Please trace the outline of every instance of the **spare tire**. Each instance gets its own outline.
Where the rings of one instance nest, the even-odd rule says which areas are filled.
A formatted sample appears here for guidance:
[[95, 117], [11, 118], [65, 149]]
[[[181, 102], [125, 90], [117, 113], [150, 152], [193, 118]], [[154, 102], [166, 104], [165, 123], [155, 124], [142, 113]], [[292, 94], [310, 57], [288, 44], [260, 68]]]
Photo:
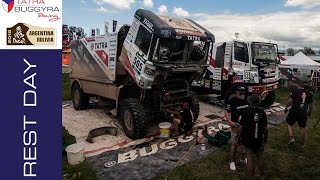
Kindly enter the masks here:
[[195, 46], [191, 53], [190, 59], [200, 61], [198, 60], [204, 59], [205, 55], [205, 51], [200, 47], [199, 46]]

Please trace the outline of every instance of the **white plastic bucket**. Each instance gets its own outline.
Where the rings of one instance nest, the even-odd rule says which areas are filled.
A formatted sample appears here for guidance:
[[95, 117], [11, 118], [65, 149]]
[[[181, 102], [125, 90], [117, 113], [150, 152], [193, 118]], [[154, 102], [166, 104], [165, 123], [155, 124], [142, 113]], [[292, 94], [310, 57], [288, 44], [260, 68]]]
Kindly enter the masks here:
[[83, 144], [77, 143], [75, 144], [70, 145], [66, 148], [68, 163], [71, 165], [76, 165], [82, 162], [83, 160], [84, 162], [84, 150], [85, 146]]
[[171, 123], [167, 122], [163, 122], [159, 124], [160, 132], [160, 137], [163, 138], [168, 138], [170, 134], [170, 131]]

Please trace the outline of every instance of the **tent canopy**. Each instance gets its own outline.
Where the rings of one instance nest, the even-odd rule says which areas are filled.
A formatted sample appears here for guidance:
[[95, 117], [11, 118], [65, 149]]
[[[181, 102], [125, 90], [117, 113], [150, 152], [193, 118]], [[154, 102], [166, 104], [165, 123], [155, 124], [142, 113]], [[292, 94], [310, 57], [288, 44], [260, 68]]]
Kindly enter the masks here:
[[294, 56], [284, 61], [281, 61], [281, 65], [286, 66], [291, 66], [289, 65], [296, 66], [303, 66], [305, 67], [312, 66], [320, 68], [320, 63], [318, 63], [305, 55], [305, 54], [300, 51], [299, 53], [298, 53]]

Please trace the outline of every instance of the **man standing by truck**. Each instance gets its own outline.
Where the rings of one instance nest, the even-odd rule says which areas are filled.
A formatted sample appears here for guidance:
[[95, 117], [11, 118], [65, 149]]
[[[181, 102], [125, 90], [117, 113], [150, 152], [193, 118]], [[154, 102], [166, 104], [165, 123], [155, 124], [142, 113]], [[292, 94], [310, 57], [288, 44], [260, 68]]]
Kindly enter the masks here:
[[248, 179], [254, 179], [255, 165], [254, 161], [254, 157], [256, 157], [260, 176], [260, 179], [265, 179], [264, 168], [263, 154], [264, 150], [264, 145], [267, 141], [268, 132], [267, 125], [267, 118], [266, 114], [262, 108], [258, 107], [259, 103], [259, 99], [258, 95], [252, 95], [248, 97], [248, 102], [250, 106], [245, 112], [242, 117], [240, 122], [240, 126], [238, 130], [238, 136], [242, 143], [244, 147], [246, 156], [248, 161], [247, 163]]
[[[291, 93], [287, 104], [285, 109], [285, 113], [289, 112], [286, 119], [288, 126], [289, 140], [288, 145], [295, 143], [295, 141], [293, 137], [293, 131], [292, 127], [295, 123], [297, 121], [300, 128], [300, 133], [301, 145], [304, 145], [305, 139], [305, 129], [308, 115], [312, 114], [311, 113], [312, 108], [313, 96], [311, 92], [305, 89], [300, 85], [297, 83], [295, 83], [296, 88], [293, 89]], [[289, 111], [289, 107], [291, 107], [290, 109]]]
[[[239, 119], [240, 117], [243, 113], [249, 106], [246, 99], [246, 91], [245, 87], [241, 85], [237, 87], [235, 97], [231, 97], [229, 100], [228, 99], [226, 104], [225, 115], [227, 120], [231, 128], [231, 138], [230, 163], [230, 170], [236, 170], [235, 161], [235, 156], [237, 148], [239, 144], [237, 135], [239, 126]], [[244, 156], [242, 158], [245, 162], [244, 154], [243, 152], [242, 156]]]

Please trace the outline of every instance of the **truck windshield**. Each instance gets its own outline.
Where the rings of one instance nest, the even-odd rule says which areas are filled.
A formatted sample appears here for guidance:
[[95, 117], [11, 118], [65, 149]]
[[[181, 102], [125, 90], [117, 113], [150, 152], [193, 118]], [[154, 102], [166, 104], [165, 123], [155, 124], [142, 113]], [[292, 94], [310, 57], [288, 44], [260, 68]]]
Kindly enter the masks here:
[[268, 61], [277, 62], [277, 49], [275, 44], [267, 44], [257, 43], [253, 43], [252, 46], [252, 54], [254, 62], [259, 61]]
[[156, 51], [155, 51], [153, 60], [156, 62], [161, 63], [195, 63], [206, 62], [208, 53], [209, 45], [209, 43], [206, 43], [202, 41], [189, 41], [185, 40], [169, 39], [159, 39], [159, 40]]

